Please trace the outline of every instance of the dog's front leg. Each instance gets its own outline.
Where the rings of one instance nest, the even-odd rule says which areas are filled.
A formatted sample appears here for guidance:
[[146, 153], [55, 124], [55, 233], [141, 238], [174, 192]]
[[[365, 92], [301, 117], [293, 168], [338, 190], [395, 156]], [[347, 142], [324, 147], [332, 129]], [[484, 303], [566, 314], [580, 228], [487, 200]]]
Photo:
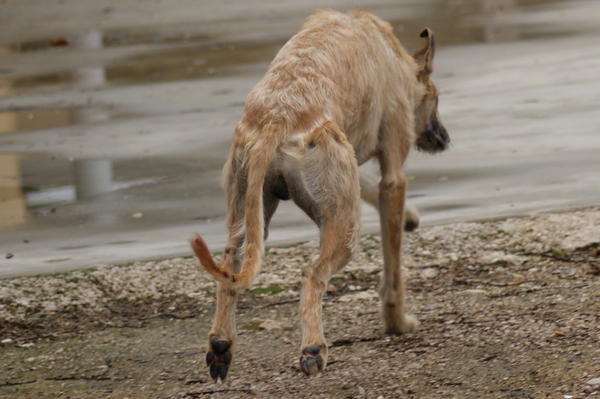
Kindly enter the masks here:
[[[379, 192], [380, 194], [379, 186], [374, 177], [367, 173], [360, 171], [360, 180], [361, 198], [365, 201], [379, 210]], [[411, 232], [416, 230], [420, 223], [417, 209], [409, 206], [404, 206], [404, 231]]]
[[403, 275], [401, 258], [402, 252], [402, 240], [404, 221], [404, 211], [406, 180], [401, 171], [390, 171], [384, 174], [380, 186], [380, 218], [384, 259], [384, 271], [381, 282], [380, 293], [382, 304], [382, 310], [386, 331], [390, 333], [403, 333], [415, 330], [418, 324], [417, 319], [405, 312], [405, 279]]

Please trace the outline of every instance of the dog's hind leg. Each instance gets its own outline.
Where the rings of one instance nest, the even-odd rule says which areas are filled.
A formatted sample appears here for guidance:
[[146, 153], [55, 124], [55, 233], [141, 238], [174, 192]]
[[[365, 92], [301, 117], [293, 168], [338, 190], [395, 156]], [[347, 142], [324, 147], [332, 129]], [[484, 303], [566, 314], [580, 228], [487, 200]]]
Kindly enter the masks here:
[[[360, 173], [360, 178], [361, 198], [368, 203], [378, 209], [379, 209], [379, 185], [374, 177], [362, 171]], [[416, 230], [419, 225], [420, 221], [418, 212], [416, 208], [408, 206], [405, 206], [404, 211], [404, 231], [411, 232]]]
[[360, 198], [358, 176], [358, 169], [352, 148], [336, 125], [330, 122], [317, 129], [306, 138], [307, 147], [300, 173], [294, 176], [288, 185], [292, 198], [320, 227], [320, 255], [313, 264], [303, 270], [300, 306], [300, 313], [302, 324], [302, 336], [300, 364], [302, 371], [308, 375], [314, 375], [324, 368], [327, 362], [327, 346], [323, 331], [321, 316], [321, 301], [331, 276], [348, 262], [359, 233], [359, 220]]
[[314, 375], [325, 368], [328, 354], [327, 345], [323, 330], [321, 313], [322, 309], [321, 301], [332, 275], [348, 263], [351, 257], [352, 249], [347, 238], [353, 234], [356, 226], [343, 218], [333, 218], [324, 222], [321, 227], [320, 248], [320, 254], [316, 261], [302, 271], [302, 288], [300, 304], [300, 314], [302, 326], [302, 335], [300, 365], [303, 372], [308, 375]]
[[393, 113], [392, 120], [384, 121], [381, 132], [381, 141], [379, 157], [382, 178], [379, 187], [379, 208], [384, 260], [384, 269], [380, 289], [383, 316], [386, 332], [393, 333], [403, 333], [415, 330], [418, 324], [417, 320], [412, 316], [406, 313], [405, 306], [406, 287], [402, 267], [402, 244], [404, 220], [406, 181], [402, 168], [412, 144], [413, 127], [412, 118], [408, 115], [402, 120], [397, 113]]
[[[216, 308], [212, 326], [209, 335], [209, 342], [206, 357], [206, 362], [213, 380], [219, 379], [224, 380], [227, 374], [232, 358], [232, 348], [236, 334], [236, 328], [235, 313], [239, 292], [219, 282], [216, 291]], [[245, 181], [245, 172], [237, 167], [235, 159], [229, 158], [226, 164], [224, 172], [224, 182], [228, 206], [227, 221], [229, 232], [229, 239], [223, 255], [223, 267], [232, 272], [239, 272], [244, 238], [242, 223], [244, 215]], [[269, 222], [278, 205], [279, 200], [268, 191], [265, 191], [263, 203], [265, 223], [265, 235], [266, 237]]]
[[[216, 381], [218, 379], [225, 380], [232, 358], [232, 346], [236, 335], [235, 312], [238, 299], [238, 292], [217, 281], [216, 298], [216, 305], [214, 317], [211, 329], [208, 335], [208, 349], [206, 355], [206, 363], [209, 368], [212, 379]], [[244, 179], [240, 177], [244, 172], [240, 166], [241, 162], [236, 158], [236, 149], [232, 148], [224, 168], [224, 185], [227, 202], [227, 222], [229, 233], [229, 238], [223, 254], [223, 268], [231, 272], [235, 272], [235, 268], [239, 268], [239, 257], [243, 239], [242, 223], [244, 214], [244, 206], [243, 201], [246, 189]]]

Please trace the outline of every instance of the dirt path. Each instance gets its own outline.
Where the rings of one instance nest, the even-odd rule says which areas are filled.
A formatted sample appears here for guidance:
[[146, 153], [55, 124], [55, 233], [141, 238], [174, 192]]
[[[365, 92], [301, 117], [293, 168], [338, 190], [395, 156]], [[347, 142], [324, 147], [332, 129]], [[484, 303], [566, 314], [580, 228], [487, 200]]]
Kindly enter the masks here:
[[409, 304], [422, 323], [419, 332], [399, 337], [382, 334], [376, 288], [381, 262], [378, 236], [364, 236], [353, 262], [332, 280], [333, 287], [325, 301], [326, 334], [330, 345], [330, 365], [324, 374], [310, 379], [304, 377], [297, 366], [299, 334], [297, 315], [299, 268], [316, 253], [315, 242], [288, 248], [270, 248], [264, 270], [253, 290], [242, 298], [239, 315], [240, 336], [227, 383], [216, 385], [210, 381], [203, 363], [205, 340], [213, 309], [213, 284], [197, 270], [193, 259], [172, 259], [47, 276], [0, 280], [0, 398], [245, 398], [249, 397], [298, 398], [575, 398], [600, 397], [600, 208], [573, 212], [546, 214], [481, 223], [463, 223], [425, 228], [407, 236], [406, 262], [409, 270]]

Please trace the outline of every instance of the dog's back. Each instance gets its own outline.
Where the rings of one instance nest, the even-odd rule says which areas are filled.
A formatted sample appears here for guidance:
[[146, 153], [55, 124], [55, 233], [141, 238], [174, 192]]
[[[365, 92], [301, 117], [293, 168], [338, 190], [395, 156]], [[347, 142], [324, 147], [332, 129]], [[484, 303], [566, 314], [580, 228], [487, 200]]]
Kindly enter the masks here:
[[357, 158], [360, 164], [371, 157], [376, 148], [378, 128], [383, 115], [391, 106], [403, 107], [408, 104], [396, 104], [405, 96], [413, 97], [417, 67], [413, 59], [404, 49], [394, 35], [390, 24], [365, 11], [351, 11], [347, 14], [329, 10], [321, 10], [307, 20], [298, 34], [292, 37], [280, 50], [271, 64], [267, 73], [247, 97], [245, 112], [241, 122], [246, 133], [259, 134], [265, 124], [281, 121], [285, 121], [287, 133], [303, 133], [326, 120], [333, 120], [340, 126], [357, 152]]

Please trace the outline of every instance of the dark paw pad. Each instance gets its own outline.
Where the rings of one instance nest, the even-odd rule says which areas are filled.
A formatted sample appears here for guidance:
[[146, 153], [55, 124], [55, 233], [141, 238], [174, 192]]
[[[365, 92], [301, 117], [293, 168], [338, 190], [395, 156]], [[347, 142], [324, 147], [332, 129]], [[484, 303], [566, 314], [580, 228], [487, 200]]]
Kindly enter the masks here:
[[319, 345], [311, 345], [306, 347], [302, 350], [302, 354], [300, 358], [300, 366], [303, 372], [308, 376], [316, 375], [319, 372], [323, 370], [323, 359], [320, 352], [323, 346]]
[[408, 232], [412, 232], [416, 230], [417, 229], [419, 225], [419, 221], [413, 220], [408, 220], [408, 219], [405, 221], [404, 230]]
[[206, 355], [206, 363], [210, 370], [210, 376], [216, 383], [218, 379], [225, 380], [232, 357], [230, 349], [231, 347], [231, 341], [219, 340], [212, 340], [210, 343], [210, 348]]

